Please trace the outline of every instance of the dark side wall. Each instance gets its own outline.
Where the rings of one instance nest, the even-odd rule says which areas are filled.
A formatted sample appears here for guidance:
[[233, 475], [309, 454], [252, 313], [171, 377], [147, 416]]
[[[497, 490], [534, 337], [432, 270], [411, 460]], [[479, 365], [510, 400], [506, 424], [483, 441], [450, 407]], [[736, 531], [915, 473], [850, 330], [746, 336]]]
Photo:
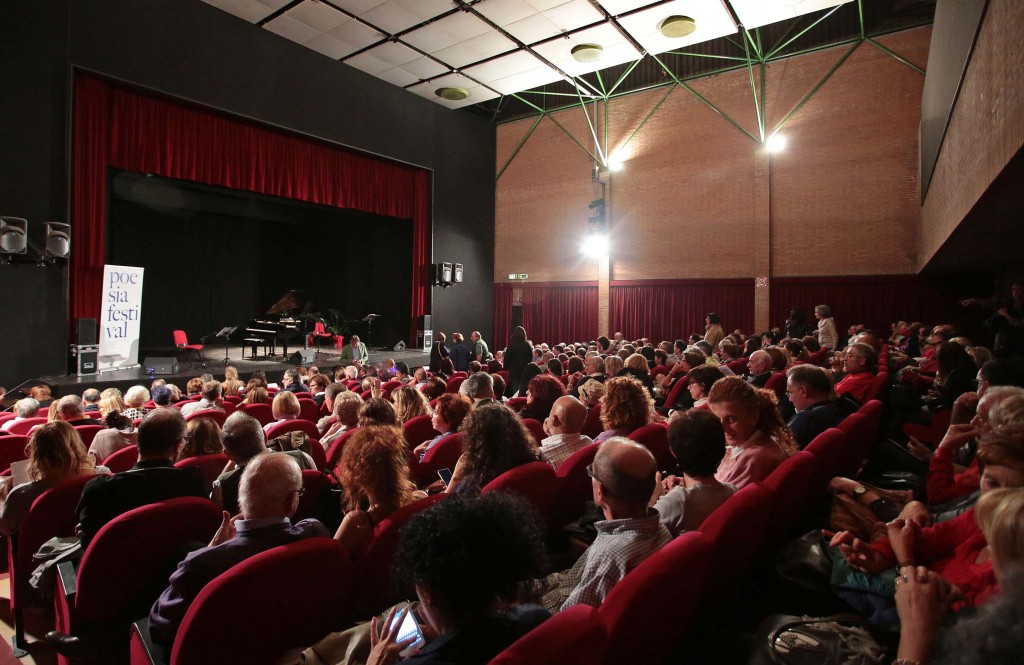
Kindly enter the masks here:
[[[494, 126], [485, 118], [442, 107], [291, 42], [197, 0], [88, 0], [11, 0], [0, 11], [0, 142], [0, 214], [26, 217], [34, 227], [49, 219], [61, 221], [68, 219], [67, 151], [72, 68], [76, 67], [293, 131], [433, 170], [433, 258], [464, 263], [467, 282], [445, 292], [433, 288], [433, 328], [446, 331], [479, 329], [489, 339], [491, 322], [494, 225]], [[0, 266], [0, 291], [4, 292], [0, 353], [0, 386], [39, 374], [64, 373], [66, 352], [65, 293], [50, 282], [61, 282], [59, 271], [50, 267], [44, 287], [26, 287], [39, 282], [42, 269], [35, 266]]]

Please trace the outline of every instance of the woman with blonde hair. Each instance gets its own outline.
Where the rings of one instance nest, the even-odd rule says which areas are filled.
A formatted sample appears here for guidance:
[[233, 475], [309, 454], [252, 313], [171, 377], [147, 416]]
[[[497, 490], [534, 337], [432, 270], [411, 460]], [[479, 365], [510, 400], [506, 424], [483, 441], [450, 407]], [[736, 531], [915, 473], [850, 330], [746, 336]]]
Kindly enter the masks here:
[[213, 418], [202, 417], [193, 419], [187, 423], [187, 434], [185, 444], [179, 448], [175, 462], [188, 458], [219, 453], [224, 450], [220, 440], [221, 428]]
[[242, 402], [244, 404], [267, 404], [270, 400], [270, 396], [267, 388], [259, 385], [256, 385], [246, 391], [246, 395]]
[[122, 414], [126, 408], [121, 398], [120, 394], [111, 393], [106, 395], [102, 395], [98, 405], [101, 415], [105, 419], [110, 412], [115, 411]]
[[320, 441], [326, 450], [334, 440], [348, 431], [358, 427], [360, 410], [364, 402], [359, 393], [352, 391], [347, 391], [338, 394], [334, 400], [333, 415], [336, 421], [327, 429]]
[[747, 484], [764, 480], [772, 470], [797, 449], [791, 434], [778, 412], [775, 395], [772, 391], [756, 388], [740, 377], [723, 377], [714, 383], [708, 396], [708, 405], [722, 423], [728, 448], [726, 456], [720, 464], [716, 477], [720, 482], [728, 483], [740, 488]]
[[274, 421], [264, 426], [264, 430], [267, 431], [273, 426], [279, 423], [298, 419], [302, 410], [296, 395], [290, 391], [282, 390], [275, 395], [272, 404], [272, 413]]
[[225, 367], [225, 379], [222, 383], [222, 394], [225, 396], [238, 396], [244, 385], [240, 380], [237, 369], [232, 366]]
[[401, 423], [391, 403], [384, 399], [379, 397], [375, 397], [369, 399], [364, 402], [359, 411], [359, 417], [358, 421], [359, 427], [374, 426], [390, 426], [401, 427]]
[[408, 386], [403, 386], [396, 389], [392, 394], [395, 410], [399, 420], [403, 424], [413, 418], [424, 415], [432, 415], [432, 410], [423, 392], [415, 388]]
[[631, 377], [617, 377], [607, 380], [604, 384], [605, 393], [601, 400], [601, 421], [604, 431], [595, 439], [595, 443], [600, 443], [613, 436], [627, 436], [637, 429], [650, 423], [653, 417], [653, 400], [640, 382]]
[[580, 385], [577, 392], [582, 403], [589, 409], [598, 404], [605, 393], [605, 387], [603, 383], [597, 380], [589, 379]]
[[818, 321], [817, 329], [815, 332], [821, 347], [831, 350], [837, 350], [839, 342], [837, 329], [832, 314], [831, 309], [826, 305], [819, 305], [814, 308], [815, 317]]
[[74, 427], [63, 421], [55, 421], [41, 426], [33, 432], [26, 448], [29, 464], [29, 477], [33, 480], [11, 489], [0, 509], [0, 533], [8, 536], [17, 531], [34, 501], [47, 490], [65, 481], [81, 476], [110, 472], [104, 467], [96, 467], [92, 457], [87, 454], [83, 441]]
[[423, 492], [418, 492], [410, 477], [406, 444], [401, 428], [386, 426], [370, 426], [361, 428], [347, 440], [338, 470], [343, 489], [346, 514], [334, 538], [342, 543], [349, 552], [355, 552], [373, 532], [375, 526], [401, 507], [426, 496]]

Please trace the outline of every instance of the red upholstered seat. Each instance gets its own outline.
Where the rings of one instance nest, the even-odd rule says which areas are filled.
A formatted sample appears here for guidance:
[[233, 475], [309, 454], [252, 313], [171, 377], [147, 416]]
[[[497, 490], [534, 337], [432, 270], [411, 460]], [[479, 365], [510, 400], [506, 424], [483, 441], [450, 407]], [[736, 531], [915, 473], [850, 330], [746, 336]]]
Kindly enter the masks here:
[[527, 401], [527, 397], [515, 397], [510, 399], [506, 402], [506, 406], [513, 410], [517, 412], [523, 409], [526, 405]]
[[481, 494], [493, 492], [509, 492], [517, 494], [526, 499], [535, 506], [539, 513], [548, 520], [550, 507], [558, 489], [558, 485], [553, 467], [548, 462], [538, 461], [521, 465], [513, 468], [500, 475], [481, 489]]
[[138, 460], [138, 448], [134, 445], [130, 445], [115, 452], [103, 460], [102, 464], [108, 468], [113, 473], [117, 473], [126, 471], [132, 468]]
[[9, 435], [0, 438], [0, 472], [8, 470], [12, 462], [19, 461], [27, 459], [25, 451], [29, 436], [23, 435]]
[[[837, 428], [831, 428], [820, 434], [805, 447], [804, 451], [813, 454], [818, 461], [821, 468], [821, 473], [830, 478], [840, 475], [844, 475], [844, 471], [847, 464], [847, 460], [853, 458], [849, 450], [852, 445], [849, 436], [843, 431]], [[845, 420], [848, 420], [858, 414], [854, 414]]]
[[931, 413], [931, 422], [927, 425], [915, 423], [908, 423], [903, 426], [903, 433], [908, 436], [912, 436], [921, 441], [934, 447], [938, 445], [948, 430], [951, 421], [952, 409], [941, 409]]
[[675, 468], [675, 460], [669, 449], [667, 437], [668, 428], [666, 423], [656, 422], [644, 426], [631, 433], [628, 438], [639, 443], [652, 452], [660, 470], [669, 470]]
[[580, 433], [593, 439], [596, 437], [604, 430], [600, 417], [601, 404], [596, 404], [589, 409], [587, 417]]
[[279, 436], [295, 431], [299, 431], [304, 432], [309, 438], [316, 438], [321, 437], [315, 423], [299, 418], [297, 419], [289, 420], [274, 424], [266, 432], [266, 438], [268, 441]]
[[873, 380], [870, 388], [866, 396], [865, 402], [878, 399], [882, 395], [883, 391], [889, 380], [889, 374], [887, 370], [880, 369]]
[[829, 357], [829, 349], [825, 348], [822, 348], [817, 351], [810, 354], [809, 357], [809, 362], [815, 365], [825, 367]]
[[873, 400], [863, 405], [858, 411], [845, 419], [839, 424], [839, 429], [848, 434], [849, 438], [849, 443], [841, 471], [844, 475], [853, 477], [877, 440], [884, 407], [879, 400]]
[[742, 376], [746, 374], [749, 359], [745, 357], [744, 358], [740, 358], [727, 363], [728, 368], [736, 374]]
[[267, 425], [274, 420], [272, 412], [272, 408], [270, 404], [242, 404], [239, 408], [245, 413], [259, 421], [261, 425]]
[[368, 400], [372, 398], [372, 388], [371, 390], [367, 390], [360, 392], [360, 396], [364, 401]]
[[559, 612], [515, 642], [490, 661], [490, 665], [562, 665], [566, 663], [598, 663], [602, 658], [607, 640], [606, 629], [595, 608], [585, 605], [576, 605]]
[[[193, 542], [209, 542], [221, 522], [221, 510], [207, 498], [183, 497], [143, 506], [124, 513], [102, 527], [93, 538], [76, 570], [74, 565], [60, 566], [60, 578], [55, 603], [58, 630], [87, 639], [91, 649], [104, 654], [112, 662], [124, 662], [128, 656], [129, 633], [132, 621], [147, 614], [173, 571], [182, 545]], [[57, 657], [60, 663], [71, 662], [63, 657]]]
[[768, 518], [772, 510], [774, 496], [770, 490], [758, 483], [751, 483], [732, 495], [707, 518], [699, 529], [713, 544], [713, 558], [716, 570], [731, 572], [731, 577], [719, 581], [719, 589], [723, 598], [727, 598], [730, 585], [738, 582], [756, 559], [762, 555]]
[[300, 414], [299, 418], [309, 421], [315, 424], [319, 419], [319, 405], [311, 398], [301, 397], [303, 398], [299, 398], [300, 410]]
[[458, 376], [454, 376], [446, 382], [446, 393], [457, 393], [459, 390], [466, 377]]
[[538, 420], [530, 418], [526, 418], [521, 421], [527, 428], [537, 444], [540, 445], [541, 441], [546, 438], [546, 434], [543, 428], [543, 424]]
[[407, 446], [411, 450], [425, 441], [429, 441], [441, 433], [435, 431], [431, 422], [431, 416], [427, 415], [421, 415], [413, 418], [407, 421], [403, 424], [403, 433]]
[[292, 522], [295, 523], [303, 519], [316, 518], [327, 525], [326, 516], [324, 510], [324, 495], [338, 486], [330, 475], [317, 470], [302, 470], [304, 493], [300, 498], [298, 506], [295, 513], [292, 517]]
[[593, 500], [592, 483], [586, 469], [593, 461], [600, 444], [591, 444], [577, 451], [560, 465], [555, 473], [558, 486], [549, 511], [549, 523], [552, 528], [558, 528], [580, 517], [584, 513], [586, 501]]
[[293, 393], [297, 399], [301, 400], [302, 399], [312, 399], [314, 395], [310, 392], [306, 391], [297, 391]]
[[[186, 614], [176, 635], [170, 658], [171, 665], [190, 665], [215, 662], [250, 663], [276, 662], [290, 647], [306, 647], [347, 622], [352, 616], [350, 606], [350, 564], [348, 554], [340, 543], [329, 538], [311, 538], [272, 549], [254, 556], [217, 577], [201, 591]], [[244, 639], [231, 639], [240, 626], [246, 626]]]
[[601, 663], [661, 663], [674, 662], [674, 650], [686, 634], [695, 613], [703, 609], [699, 602], [705, 583], [716, 584], [719, 579], [728, 575], [728, 569], [715, 565], [716, 574], [709, 579], [709, 567], [713, 554], [713, 541], [697, 531], [684, 533], [645, 560], [614, 586], [598, 610], [608, 632], [608, 640]]
[[325, 470], [327, 462], [326, 452], [323, 446], [318, 439], [312, 438], [310, 440], [310, 454], [316, 466], [317, 470]]
[[463, 452], [463, 435], [460, 431], [449, 434], [436, 443], [414, 467], [413, 476], [418, 485], [425, 486], [437, 480], [437, 472], [442, 469], [454, 470], [455, 466]]
[[97, 434], [105, 429], [105, 426], [97, 424], [89, 424], [85, 425], [76, 425], [75, 428], [82, 440], [87, 450], [90, 445]]
[[688, 377], [683, 376], [671, 388], [663, 404], [662, 411], [666, 413], [668, 410], [672, 409], [682, 396], [683, 391], [687, 388], [689, 381]]
[[174, 466], [177, 468], [187, 468], [196, 467], [200, 469], [203, 475], [207, 494], [211, 491], [213, 483], [223, 471], [228, 462], [228, 458], [222, 453], [211, 454], [191, 457], [180, 460]]
[[787, 381], [787, 377], [785, 372], [779, 371], [781, 372], [774, 372], [766, 382], [764, 387], [775, 392], [777, 398], [780, 400], [785, 396]]
[[496, 372], [505, 382], [506, 386], [508, 385], [509, 379], [509, 375], [508, 371], [502, 369]]
[[800, 451], [784, 461], [769, 474], [763, 485], [774, 493], [774, 505], [770, 514], [766, 534], [771, 545], [780, 545], [788, 539], [806, 509], [817, 504], [825, 495], [827, 481], [820, 474], [820, 463], [813, 454], [806, 451]]
[[352, 580], [353, 616], [364, 619], [382, 611], [397, 601], [415, 597], [415, 590], [411, 588], [397, 588], [393, 581], [393, 562], [398, 546], [402, 529], [414, 516], [445, 499], [449, 495], [442, 493], [430, 496], [400, 508], [375, 526], [372, 537], [365, 540], [361, 547], [352, 554]]
[[350, 430], [348, 430], [332, 441], [326, 453], [326, 468], [335, 470], [340, 462], [343, 452], [345, 444], [349, 438], [359, 428], [357, 427]]
[[381, 388], [384, 398], [391, 400], [393, 391], [403, 386], [400, 380], [392, 379], [382, 384]]
[[30, 433], [32, 429], [39, 425], [44, 425], [47, 421], [47, 416], [38, 416], [40, 417], [25, 418], [11, 424], [8, 428], [8, 433], [12, 435], [26, 435]]
[[13, 420], [16, 416], [16, 414], [12, 412], [5, 413], [0, 413], [0, 425], [9, 420]]
[[228, 395], [223, 398], [225, 403], [229, 403], [233, 405], [237, 408], [241, 404], [242, 398], [237, 395]]
[[188, 422], [200, 418], [207, 418], [212, 420], [222, 427], [226, 419], [228, 414], [224, 411], [216, 409], [205, 409], [191, 413], [184, 419]]

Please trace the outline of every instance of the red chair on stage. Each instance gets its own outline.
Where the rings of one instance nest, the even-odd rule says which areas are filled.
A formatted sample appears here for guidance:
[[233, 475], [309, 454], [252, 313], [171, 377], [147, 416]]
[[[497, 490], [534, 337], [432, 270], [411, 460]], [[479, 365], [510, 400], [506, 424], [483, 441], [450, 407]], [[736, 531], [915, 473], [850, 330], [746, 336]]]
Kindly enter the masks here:
[[543, 425], [540, 421], [530, 418], [522, 419], [523, 424], [527, 427], [535, 441], [539, 446], [542, 440], [547, 437], [545, 431], [544, 433]]
[[130, 470], [138, 462], [138, 448], [134, 444], [121, 449], [113, 453], [101, 463], [113, 473], [118, 473]]
[[266, 438], [268, 441], [284, 434], [295, 431], [299, 431], [304, 432], [309, 438], [319, 438], [320, 434], [315, 423], [299, 418], [274, 424], [266, 432]]
[[639, 428], [630, 434], [628, 438], [639, 443], [651, 451], [657, 462], [659, 469], [675, 469], [675, 459], [669, 448], [667, 437], [668, 428], [666, 423], [654, 422]]
[[270, 404], [260, 404], [242, 404], [239, 408], [244, 412], [259, 421], [261, 425], [266, 425], [274, 421], [272, 412], [272, 408]]
[[431, 440], [441, 433], [434, 430], [431, 420], [431, 416], [427, 415], [421, 415], [413, 418], [405, 422], [402, 427], [405, 440], [410, 451], [425, 441]]
[[175, 468], [188, 468], [195, 467], [199, 468], [202, 473], [204, 480], [206, 492], [210, 492], [214, 481], [220, 476], [228, 462], [228, 458], [222, 453], [211, 454], [196, 456], [183, 459], [174, 464]]
[[173, 330], [173, 338], [175, 346], [180, 350], [185, 351], [191, 367], [194, 367], [189, 351], [193, 352], [203, 366], [205, 366], [205, 360], [202, 353], [204, 346], [203, 344], [189, 344], [185, 330]]
[[46, 416], [25, 418], [11, 424], [7, 431], [12, 435], [26, 435], [30, 434], [31, 430], [37, 426], [45, 424], [48, 420]]
[[194, 412], [185, 418], [186, 422], [201, 418], [205, 418], [210, 419], [217, 423], [218, 426], [223, 427], [223, 426], [228, 414], [224, 411], [217, 409], [207, 409]]
[[318, 320], [314, 325], [314, 329], [311, 335], [318, 351], [320, 350], [322, 342], [326, 340], [329, 348], [333, 348], [334, 344], [333, 340], [334, 336], [332, 333], [327, 332], [324, 322]]

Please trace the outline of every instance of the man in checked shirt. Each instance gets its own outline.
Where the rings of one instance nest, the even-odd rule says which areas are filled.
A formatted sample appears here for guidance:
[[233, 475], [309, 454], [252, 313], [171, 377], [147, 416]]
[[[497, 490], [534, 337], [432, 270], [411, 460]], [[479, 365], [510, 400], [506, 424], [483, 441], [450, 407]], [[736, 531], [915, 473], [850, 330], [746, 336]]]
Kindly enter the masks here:
[[660, 524], [658, 512], [648, 506], [656, 483], [656, 462], [649, 450], [637, 443], [622, 437], [613, 437], [602, 443], [593, 463], [588, 469], [592, 484], [594, 502], [603, 512], [605, 519], [596, 523], [597, 538], [572, 568], [539, 580], [540, 604], [553, 613], [576, 604], [599, 606], [615, 584], [630, 571], [672, 539], [669, 531]]

